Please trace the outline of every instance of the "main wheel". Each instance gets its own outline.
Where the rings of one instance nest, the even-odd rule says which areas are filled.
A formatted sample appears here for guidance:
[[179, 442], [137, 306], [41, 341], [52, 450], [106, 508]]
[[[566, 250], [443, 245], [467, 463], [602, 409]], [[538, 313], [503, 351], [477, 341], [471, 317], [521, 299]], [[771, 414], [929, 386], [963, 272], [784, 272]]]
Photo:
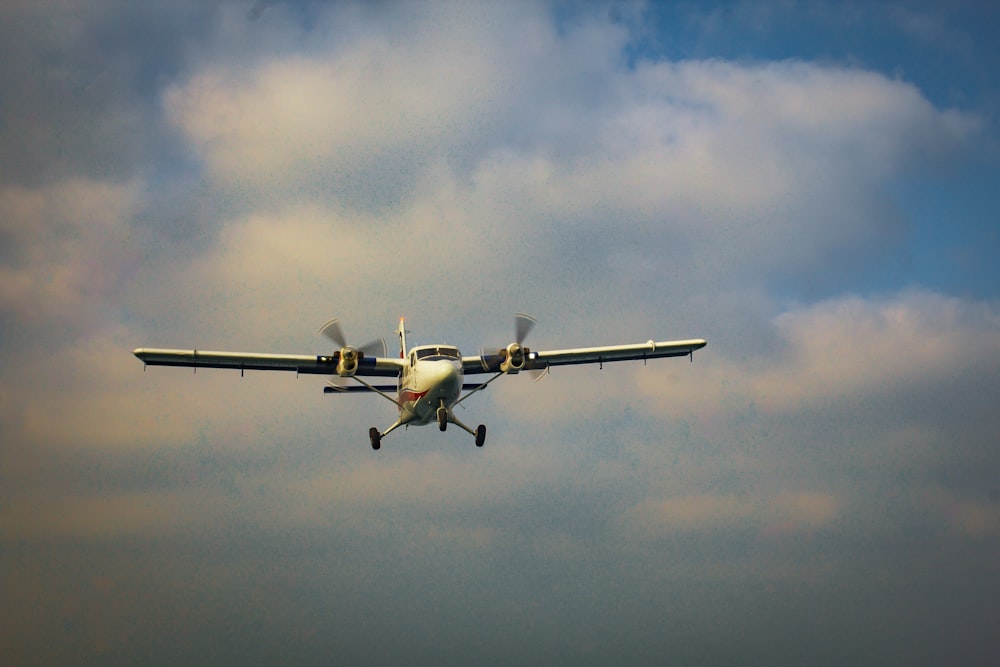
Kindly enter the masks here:
[[376, 451], [380, 449], [381, 435], [377, 427], [371, 427], [369, 430], [369, 435], [372, 449]]
[[486, 430], [486, 425], [479, 425], [476, 430], [475, 443], [477, 447], [481, 447], [485, 444]]
[[447, 420], [447, 410], [443, 407], [438, 408], [436, 413], [439, 430], [443, 432], [446, 430], [448, 421]]

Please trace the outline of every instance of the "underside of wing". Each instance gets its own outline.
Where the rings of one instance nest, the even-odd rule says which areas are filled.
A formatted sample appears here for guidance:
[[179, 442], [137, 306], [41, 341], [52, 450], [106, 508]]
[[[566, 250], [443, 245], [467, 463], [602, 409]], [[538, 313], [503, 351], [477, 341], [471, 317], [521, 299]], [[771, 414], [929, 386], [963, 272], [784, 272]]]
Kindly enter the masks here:
[[[166, 349], [146, 348], [137, 348], [132, 353], [147, 365], [240, 370], [289, 371], [299, 374], [337, 375], [340, 351], [327, 355], [300, 355]], [[357, 363], [356, 375], [375, 377], [397, 377], [403, 364], [401, 360], [393, 358], [362, 356]]]
[[[644, 343], [623, 345], [536, 351], [531, 350], [527, 352], [523, 370], [543, 370], [553, 366], [615, 362], [633, 360], [646, 360], [662, 358], [691, 356], [693, 352], [706, 346], [707, 342], [701, 338], [688, 340], [656, 342], [651, 340]], [[500, 366], [504, 359], [502, 350], [499, 354], [463, 357], [463, 366], [466, 374], [485, 373], [495, 373], [500, 371]]]
[[331, 384], [323, 388], [324, 393], [332, 394], [337, 393], [371, 393], [372, 391], [391, 392], [398, 390], [396, 385], [351, 385]]
[[707, 345], [707, 341], [700, 339], [657, 342], [651, 340], [645, 343], [639, 344], [557, 350], [529, 352], [526, 369], [542, 369], [552, 366], [611, 362], [633, 360], [647, 360], [651, 359], [688, 356]]

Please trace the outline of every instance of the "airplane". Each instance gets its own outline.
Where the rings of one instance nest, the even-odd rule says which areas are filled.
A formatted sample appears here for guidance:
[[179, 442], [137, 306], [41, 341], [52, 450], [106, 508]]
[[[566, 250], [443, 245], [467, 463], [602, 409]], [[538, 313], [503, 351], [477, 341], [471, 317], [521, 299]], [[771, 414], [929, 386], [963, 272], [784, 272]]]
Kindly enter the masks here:
[[[706, 340], [698, 339], [565, 349], [534, 351], [523, 345], [524, 339], [537, 321], [530, 316], [519, 312], [515, 317], [515, 340], [505, 347], [464, 357], [456, 346], [443, 344], [422, 345], [407, 349], [405, 322], [401, 317], [395, 333], [399, 339], [399, 357], [387, 357], [385, 340], [381, 338], [361, 346], [349, 345], [337, 319], [327, 322], [319, 331], [339, 347], [330, 355], [298, 355], [145, 348], [136, 348], [132, 353], [146, 365], [203, 368], [239, 369], [242, 375], [246, 370], [293, 371], [297, 374], [337, 375], [337, 380], [324, 387], [324, 393], [373, 392], [393, 403], [398, 409], [398, 418], [384, 430], [369, 428], [370, 447], [379, 451], [383, 438], [401, 426], [424, 425], [435, 421], [442, 432], [452, 423], [474, 436], [476, 447], [483, 447], [487, 428], [481, 424], [474, 430], [455, 417], [454, 408], [500, 377], [528, 371], [540, 379], [555, 366], [612, 362], [689, 356], [693, 361], [693, 352], [706, 346]], [[492, 375], [483, 382], [465, 383], [465, 376]], [[384, 384], [391, 377], [395, 384]]]

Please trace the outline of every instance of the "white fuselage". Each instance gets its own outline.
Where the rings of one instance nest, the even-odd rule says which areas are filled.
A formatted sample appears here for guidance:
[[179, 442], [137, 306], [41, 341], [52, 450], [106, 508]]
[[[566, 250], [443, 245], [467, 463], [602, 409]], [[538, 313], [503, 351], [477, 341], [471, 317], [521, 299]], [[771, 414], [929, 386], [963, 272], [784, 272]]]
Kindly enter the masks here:
[[399, 377], [398, 394], [398, 401], [401, 424], [423, 425], [435, 420], [437, 411], [442, 406], [450, 413], [452, 407], [461, 395], [464, 377], [460, 352], [455, 347], [440, 345], [415, 347], [410, 353]]

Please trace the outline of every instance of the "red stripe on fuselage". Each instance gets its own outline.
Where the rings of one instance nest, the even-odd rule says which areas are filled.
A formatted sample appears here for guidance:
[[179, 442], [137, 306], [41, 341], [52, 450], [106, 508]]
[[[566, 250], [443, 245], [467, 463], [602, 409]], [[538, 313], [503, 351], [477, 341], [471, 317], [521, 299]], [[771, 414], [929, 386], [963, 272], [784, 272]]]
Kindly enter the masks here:
[[408, 389], [404, 389], [399, 392], [399, 402], [417, 402], [428, 394], [428, 391], [416, 392]]

